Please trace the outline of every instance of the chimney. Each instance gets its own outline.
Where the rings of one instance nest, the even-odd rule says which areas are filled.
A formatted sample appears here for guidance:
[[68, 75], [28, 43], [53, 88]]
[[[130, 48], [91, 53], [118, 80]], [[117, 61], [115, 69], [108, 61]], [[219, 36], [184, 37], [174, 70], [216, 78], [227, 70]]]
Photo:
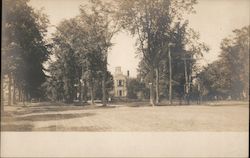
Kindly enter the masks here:
[[129, 79], [129, 69], [127, 72], [127, 76]]

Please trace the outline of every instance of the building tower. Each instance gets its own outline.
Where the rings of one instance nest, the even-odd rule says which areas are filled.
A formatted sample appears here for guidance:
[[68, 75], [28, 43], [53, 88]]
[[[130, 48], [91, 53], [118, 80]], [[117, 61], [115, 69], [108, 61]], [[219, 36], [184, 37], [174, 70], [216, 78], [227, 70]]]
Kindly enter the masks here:
[[114, 81], [114, 96], [117, 97], [126, 97], [127, 95], [127, 78], [125, 74], [124, 76], [121, 70], [121, 67], [120, 66], [115, 68]]

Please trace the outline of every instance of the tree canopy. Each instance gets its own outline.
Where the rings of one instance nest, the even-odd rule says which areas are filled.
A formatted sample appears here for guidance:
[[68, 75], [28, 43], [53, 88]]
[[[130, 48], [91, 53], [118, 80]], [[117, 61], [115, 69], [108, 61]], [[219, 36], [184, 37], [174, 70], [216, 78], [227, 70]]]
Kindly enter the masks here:
[[[169, 86], [166, 82], [169, 78], [165, 75], [169, 73], [168, 52], [171, 51], [171, 54], [173, 63], [174, 77], [177, 81], [178, 85], [176, 89], [184, 84], [182, 82], [184, 71], [184, 66], [182, 58], [189, 56], [201, 56], [203, 51], [207, 51], [208, 49], [205, 44], [199, 41], [199, 34], [188, 27], [188, 21], [184, 19], [184, 14], [194, 13], [193, 5], [197, 3], [195, 0], [182, 1], [174, 0], [170, 1], [160, 0], [122, 0], [117, 2], [119, 8], [117, 16], [119, 22], [122, 27], [130, 32], [133, 36], [137, 37], [137, 49], [138, 53], [141, 58], [139, 69], [140, 76], [146, 79], [145, 81], [152, 83], [153, 87], [155, 87], [156, 98], [153, 94], [153, 100], [155, 97], [158, 104], [160, 91], [164, 93], [164, 90], [159, 90], [160, 79], [164, 80], [160, 87], [164, 87], [164, 84]], [[189, 61], [189, 71], [193, 70], [193, 65]]]
[[24, 93], [27, 99], [36, 98], [40, 98], [44, 96], [41, 90], [41, 84], [45, 81], [45, 77], [43, 63], [48, 59], [50, 47], [48, 43], [45, 38], [47, 31], [47, 27], [49, 22], [47, 16], [40, 11], [36, 11], [27, 4], [29, 0], [22, 0], [14, 2], [10, 0], [4, 0], [3, 3], [3, 18], [2, 31], [3, 35], [2, 44], [2, 51], [3, 65], [2, 74], [3, 76], [8, 75], [9, 79], [9, 86], [12, 86], [13, 81], [13, 89], [17, 88]]
[[[101, 82], [103, 100], [104, 104], [106, 100], [107, 86], [111, 86], [112, 77], [107, 69], [107, 57], [109, 49], [112, 46], [111, 39], [117, 30], [115, 23], [112, 18], [112, 11], [107, 4], [100, 1], [91, 1], [85, 6], [80, 6], [80, 14], [71, 19], [62, 21], [59, 25], [53, 37], [54, 49], [54, 53], [56, 57], [55, 65], [52, 66], [49, 71], [52, 71], [51, 77], [45, 85], [50, 92], [47, 93], [52, 94], [52, 92], [63, 89], [63, 100], [69, 103], [76, 99], [76, 93], [80, 93], [79, 99], [81, 100], [81, 97], [84, 92], [87, 96], [86, 88], [90, 90], [90, 94], [93, 105], [97, 87]], [[57, 87], [52, 88], [54, 84], [51, 79], [54, 75], [58, 75], [60, 72], [62, 87], [55, 88]], [[58, 72], [59, 73], [53, 74], [53, 66], [57, 66]]]
[[221, 52], [218, 60], [209, 65], [199, 74], [202, 84], [207, 90], [208, 94], [213, 95], [230, 96], [235, 99], [244, 98], [248, 98], [249, 94], [249, 29], [249, 25], [240, 29], [234, 29], [232, 35], [222, 40], [221, 45]]

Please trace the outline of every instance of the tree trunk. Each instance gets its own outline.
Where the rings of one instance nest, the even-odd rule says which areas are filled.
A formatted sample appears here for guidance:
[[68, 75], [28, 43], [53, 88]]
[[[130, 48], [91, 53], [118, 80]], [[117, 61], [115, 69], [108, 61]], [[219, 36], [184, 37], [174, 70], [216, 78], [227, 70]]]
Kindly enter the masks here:
[[4, 76], [5, 75], [1, 74], [1, 110], [3, 113], [4, 109], [4, 83], [3, 85], [4, 80]]
[[16, 84], [14, 78], [13, 80], [13, 105], [17, 104], [16, 103]]
[[18, 100], [20, 103], [21, 99], [21, 90], [19, 86], [18, 91]]
[[84, 87], [83, 88], [84, 92], [82, 94], [83, 96], [82, 97], [85, 103], [87, 103], [87, 98], [88, 100], [87, 93], [88, 89], [86, 80], [84, 80]]
[[169, 46], [168, 56], [169, 58], [169, 104], [173, 105], [172, 104], [172, 66], [171, 51]]
[[8, 85], [8, 106], [12, 105], [11, 104], [11, 91], [12, 81], [12, 77], [10, 73], [8, 75], [9, 82]]
[[81, 103], [83, 99], [83, 94], [82, 96], [83, 90], [83, 88], [81, 80], [79, 80], [79, 88], [78, 92], [79, 90], [79, 95], [77, 99], [79, 99], [80, 104]]
[[94, 86], [93, 79], [91, 79], [91, 88], [90, 86], [91, 90], [90, 88], [91, 94], [91, 105], [94, 105]]
[[154, 90], [153, 91], [154, 87], [154, 70], [152, 67], [150, 74], [151, 72], [151, 83], [149, 83], [150, 85], [150, 103], [153, 107], [155, 105], [155, 101]]
[[159, 69], [157, 68], [155, 69], [156, 73], [156, 104], [160, 103], [159, 102]]
[[182, 96], [180, 96], [179, 99], [179, 104], [182, 105]]
[[26, 90], [25, 92], [25, 101], [29, 102], [29, 96]]
[[103, 72], [102, 83], [102, 102], [103, 106], [106, 106], [106, 84], [105, 86], [106, 77], [105, 72]]
[[27, 98], [28, 102], [32, 103], [31, 102], [31, 97], [30, 93], [27, 93], [27, 96], [28, 100]]
[[25, 106], [25, 98], [26, 94], [25, 96], [25, 90], [23, 90], [22, 93], [22, 98], [23, 106]]

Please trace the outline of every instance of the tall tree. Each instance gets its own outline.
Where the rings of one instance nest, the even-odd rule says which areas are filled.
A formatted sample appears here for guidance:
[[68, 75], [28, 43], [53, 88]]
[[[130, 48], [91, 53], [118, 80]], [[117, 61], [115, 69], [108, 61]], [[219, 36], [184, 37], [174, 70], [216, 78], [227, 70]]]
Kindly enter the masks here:
[[[75, 85], [78, 84], [77, 80], [78, 76], [77, 75], [77, 71], [79, 67], [77, 64], [77, 61], [76, 50], [74, 46], [75, 42], [73, 36], [77, 34], [76, 30], [77, 26], [74, 24], [77, 24], [75, 19], [71, 19], [69, 20], [65, 20], [61, 22], [57, 28], [57, 30], [54, 34], [53, 36], [54, 46], [54, 51], [56, 59], [56, 63], [58, 63], [58, 65], [56, 65], [60, 71], [58, 72], [61, 77], [62, 77], [61, 80], [63, 84], [62, 86], [63, 88], [63, 100], [67, 103], [72, 103], [75, 97]], [[54, 70], [52, 66], [51, 72], [52, 77], [55, 70], [55, 68]]]
[[231, 96], [233, 99], [242, 98], [246, 99], [249, 95], [249, 49], [249, 25], [240, 29], [233, 30], [233, 35], [229, 37], [222, 40], [221, 45], [221, 52], [217, 61], [209, 65], [200, 73], [200, 77], [203, 83], [203, 86], [208, 90], [208, 94], [213, 95]]
[[[87, 85], [90, 91], [91, 103], [94, 104], [95, 92], [98, 87], [99, 83], [102, 83], [102, 93], [103, 105], [106, 105], [106, 84], [109, 80], [110, 76], [107, 70], [107, 56], [108, 51], [111, 46], [111, 39], [118, 29], [117, 29], [116, 25], [111, 17], [113, 13], [109, 7], [111, 6], [99, 1], [91, 1], [85, 6], [80, 6], [80, 14], [74, 18], [68, 20], [64, 20], [57, 28], [57, 30], [53, 37], [55, 48], [59, 49], [58, 53], [56, 53], [56, 57], [63, 61], [64, 65], [64, 74], [61, 75], [64, 76], [63, 87], [64, 85], [64, 96], [71, 96], [69, 102], [73, 102], [73, 97], [75, 94], [73, 92], [76, 88], [72, 86], [75, 85], [79, 87], [77, 89], [80, 93], [79, 99], [83, 99], [83, 94], [88, 95], [86, 93]], [[69, 89], [72, 93], [68, 94]], [[54, 71], [53, 69], [50, 70]]]
[[[129, 30], [132, 35], [137, 37], [137, 45], [138, 50], [141, 54], [142, 59], [145, 64], [148, 68], [150, 77], [150, 81], [152, 85], [156, 87], [156, 103], [159, 102], [159, 64], [165, 54], [170, 48], [168, 47], [171, 40], [172, 32], [172, 27], [175, 22], [182, 19], [182, 15], [186, 10], [186, 13], [192, 12], [193, 8], [192, 6], [197, 2], [193, 0], [182, 2], [176, 1], [154, 0], [155, 1], [143, 0], [126, 0], [124, 1], [118, 1], [119, 11], [118, 16], [120, 23], [125, 29]], [[151, 104], [154, 104], [154, 92], [152, 97], [151, 95]]]
[[[35, 11], [27, 4], [29, 0], [21, 0], [14, 3], [10, 0], [5, 0], [7, 1], [3, 1], [3, 24], [2, 30], [3, 34], [2, 49], [2, 56], [5, 62], [3, 62], [3, 75], [7, 75], [12, 78], [15, 84], [13, 89], [18, 88], [25, 93], [27, 99], [34, 98], [38, 98], [42, 97], [42, 93], [40, 89], [41, 84], [45, 81], [45, 75], [43, 71], [43, 62], [47, 60], [49, 52], [49, 47], [45, 39], [46, 32], [48, 21], [47, 16], [40, 11]], [[9, 81], [10, 86], [14, 86]]]
[[244, 96], [247, 97], [249, 93], [249, 89], [246, 87], [249, 87], [249, 40], [250, 26], [247, 26], [240, 29], [237, 29], [233, 31], [233, 37], [226, 38], [222, 41], [221, 46], [221, 50], [220, 59], [226, 72], [227, 72], [231, 79], [230, 78], [231, 91], [231, 95], [236, 97], [237, 98]]
[[[137, 48], [141, 58], [142, 67], [147, 71], [148, 78], [148, 82], [152, 83], [153, 87], [155, 87], [155, 91], [156, 97], [151, 96], [151, 104], [154, 104], [154, 98], [156, 98], [156, 103], [160, 102], [159, 101], [160, 89], [159, 87], [162, 70], [159, 70], [163, 67], [162, 64], [166, 64], [168, 58], [167, 53], [170, 49], [172, 53], [176, 54], [191, 51], [191, 49], [185, 49], [186, 45], [192, 41], [187, 38], [188, 34], [186, 29], [187, 23], [183, 18], [183, 14], [194, 13], [193, 5], [197, 3], [195, 0], [185, 1], [179, 2], [181, 1], [174, 0], [170, 1], [166, 0], [156, 0], [152, 1], [146, 0], [126, 0], [124, 1], [118, 1], [119, 10], [117, 15], [121, 26], [129, 31], [132, 35], [137, 37]], [[171, 43], [175, 45], [170, 48]], [[166, 69], [169, 67], [165, 65]]]
[[81, 6], [80, 10], [80, 14], [81, 22], [85, 24], [84, 25], [89, 33], [89, 44], [88, 51], [91, 52], [95, 52], [95, 54], [99, 54], [100, 59], [97, 63], [101, 66], [100, 68], [102, 80], [102, 101], [104, 106], [106, 106], [106, 99], [107, 101], [106, 93], [106, 89], [107, 75], [106, 77], [107, 71], [107, 62], [108, 52], [112, 45], [111, 40], [115, 33], [119, 30], [117, 26], [117, 22], [113, 20], [114, 15], [114, 11], [111, 3], [105, 3], [99, 0], [91, 0], [88, 6]]

